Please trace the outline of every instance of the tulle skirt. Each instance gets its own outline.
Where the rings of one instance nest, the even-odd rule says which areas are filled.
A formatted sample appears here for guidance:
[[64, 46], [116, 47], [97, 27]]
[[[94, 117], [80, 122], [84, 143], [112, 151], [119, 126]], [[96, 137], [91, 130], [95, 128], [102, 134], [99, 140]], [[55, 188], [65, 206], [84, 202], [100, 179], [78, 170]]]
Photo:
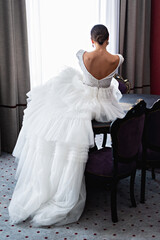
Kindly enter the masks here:
[[56, 77], [47, 82], [45, 85], [35, 88], [27, 94], [28, 98], [27, 108], [24, 112], [23, 125], [21, 130], [15, 147], [13, 153], [18, 163], [16, 174], [17, 181], [9, 207], [9, 214], [11, 222], [18, 223], [30, 217], [34, 226], [57, 225], [63, 225], [77, 221], [80, 217], [84, 209], [86, 194], [84, 174], [85, 166], [88, 156], [88, 149], [94, 146], [94, 136], [92, 128], [91, 120], [95, 119], [102, 122], [107, 121], [111, 121], [118, 117], [123, 118], [124, 112], [118, 101], [121, 97], [117, 82], [113, 80], [109, 88], [100, 88], [88, 86], [83, 84], [83, 76], [77, 71], [71, 68], [67, 68]]

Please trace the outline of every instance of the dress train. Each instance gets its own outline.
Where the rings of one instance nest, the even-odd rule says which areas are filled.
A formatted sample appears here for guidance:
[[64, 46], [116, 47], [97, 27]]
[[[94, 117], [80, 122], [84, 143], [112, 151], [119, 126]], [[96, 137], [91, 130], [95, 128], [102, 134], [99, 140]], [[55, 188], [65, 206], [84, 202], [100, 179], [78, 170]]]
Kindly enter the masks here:
[[80, 217], [84, 208], [86, 196], [84, 173], [89, 148], [94, 146], [94, 136], [92, 128], [91, 120], [95, 119], [99, 121], [110, 121], [118, 117], [123, 118], [124, 112], [118, 102], [121, 96], [116, 82], [113, 82], [110, 87], [106, 88], [91, 87], [83, 84], [83, 76], [77, 71], [71, 68], [67, 68], [58, 76], [51, 80], [43, 86], [34, 89], [27, 94], [28, 98], [28, 105], [24, 113], [23, 125], [21, 130], [13, 153], [18, 163], [16, 174], [17, 183], [9, 207], [9, 214], [11, 222], [18, 223], [32, 216], [32, 223], [37, 226], [56, 225], [62, 225], [77, 221]]

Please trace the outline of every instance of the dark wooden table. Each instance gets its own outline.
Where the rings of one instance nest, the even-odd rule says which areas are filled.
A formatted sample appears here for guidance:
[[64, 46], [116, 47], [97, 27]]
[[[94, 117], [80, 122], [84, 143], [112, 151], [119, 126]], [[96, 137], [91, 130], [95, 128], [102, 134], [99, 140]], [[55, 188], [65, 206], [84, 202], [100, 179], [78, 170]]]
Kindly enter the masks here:
[[158, 101], [156, 100], [160, 99], [160, 95], [143, 94], [123, 94], [123, 95], [120, 101], [122, 103], [129, 103], [133, 105], [139, 100], [142, 99], [146, 102], [147, 106], [147, 108], [151, 107], [155, 101]]
[[[147, 106], [147, 108], [150, 108], [153, 104], [153, 103], [159, 99], [160, 99], [160, 95], [141, 94], [140, 94], [123, 94], [123, 95], [120, 101], [123, 105], [123, 103], [128, 103], [132, 105], [132, 106], [142, 99], [146, 102]], [[103, 133], [105, 137], [109, 131], [111, 123], [112, 122], [98, 122], [94, 120], [92, 122], [93, 131], [96, 136], [96, 134], [100, 134]], [[106, 141], [106, 139], [103, 140]]]

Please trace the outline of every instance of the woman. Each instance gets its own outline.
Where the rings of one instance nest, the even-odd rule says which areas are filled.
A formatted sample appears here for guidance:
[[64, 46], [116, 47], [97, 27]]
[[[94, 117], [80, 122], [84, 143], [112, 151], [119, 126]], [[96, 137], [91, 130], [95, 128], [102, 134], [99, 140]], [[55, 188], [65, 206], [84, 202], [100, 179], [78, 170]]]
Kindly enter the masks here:
[[84, 177], [84, 171], [89, 149], [94, 146], [94, 136], [91, 123], [92, 118], [98, 121], [111, 121], [118, 117], [122, 118], [124, 114], [123, 110], [118, 102], [121, 96], [117, 85], [111, 80], [117, 69], [123, 61], [122, 55], [112, 55], [106, 49], [108, 44], [109, 36], [107, 28], [103, 25], [95, 25], [91, 31], [91, 40], [96, 49], [92, 52], [78, 51], [77, 56], [83, 75], [77, 71], [71, 68], [67, 68], [60, 74], [43, 86], [35, 89], [28, 93], [28, 104], [27, 108], [24, 112], [23, 126], [19, 135], [13, 154], [19, 162], [16, 174], [17, 182], [9, 208], [9, 214], [12, 222], [18, 223], [32, 216], [32, 223], [37, 226], [42, 226], [54, 224], [61, 225], [77, 221], [81, 215], [84, 208], [86, 196]]

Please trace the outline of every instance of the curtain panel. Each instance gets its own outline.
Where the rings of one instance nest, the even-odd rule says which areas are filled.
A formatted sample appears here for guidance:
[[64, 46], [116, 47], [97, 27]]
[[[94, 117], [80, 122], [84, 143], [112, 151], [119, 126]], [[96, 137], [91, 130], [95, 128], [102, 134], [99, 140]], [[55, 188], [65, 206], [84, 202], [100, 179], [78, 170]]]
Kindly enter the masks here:
[[151, 10], [151, 0], [121, 0], [120, 5], [120, 53], [124, 56], [125, 60], [120, 70], [120, 75], [121, 73], [124, 78], [128, 78], [131, 84], [131, 93], [150, 93], [150, 32]]
[[107, 46], [107, 50], [113, 54], [115, 54], [119, 53], [119, 19], [120, 5], [120, 1], [118, 0], [99, 0], [99, 23], [106, 25], [109, 31], [109, 45]]
[[15, 144], [21, 127], [23, 115], [23, 111], [26, 106], [26, 94], [30, 88], [29, 65], [28, 58], [27, 27], [26, 26], [26, 15], [25, 0], [0, 0], [0, 66], [0, 117], [1, 139], [2, 151], [8, 152], [12, 152], [13, 148]]

